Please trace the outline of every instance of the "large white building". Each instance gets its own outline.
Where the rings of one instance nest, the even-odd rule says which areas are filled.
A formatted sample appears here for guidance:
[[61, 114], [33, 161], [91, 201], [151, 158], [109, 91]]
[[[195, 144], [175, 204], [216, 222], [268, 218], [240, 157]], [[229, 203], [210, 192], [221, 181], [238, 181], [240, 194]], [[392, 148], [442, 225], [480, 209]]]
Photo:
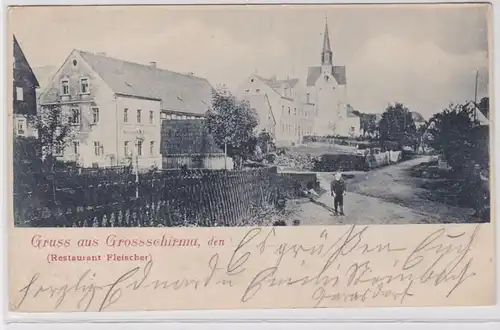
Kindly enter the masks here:
[[307, 102], [305, 90], [298, 85], [299, 79], [291, 79], [279, 80], [275, 77], [267, 79], [255, 74], [248, 78], [246, 82], [242, 84], [236, 94], [242, 99], [249, 102], [251, 107], [256, 110], [259, 117], [259, 129], [263, 129], [272, 134], [278, 145], [287, 145], [293, 143], [299, 143], [304, 135], [313, 135], [313, 104]]
[[237, 90], [237, 95], [241, 98], [249, 101], [252, 107], [256, 109], [261, 119], [267, 122], [266, 116], [269, 111], [262, 106], [262, 102], [252, 102], [257, 94], [267, 97], [276, 125], [274, 130], [276, 142], [285, 144], [300, 142], [303, 136], [308, 135], [327, 136], [325, 135], [360, 136], [360, 118], [353, 112], [353, 108], [348, 104], [346, 88], [347, 83], [345, 66], [333, 65], [333, 53], [331, 49], [328, 29], [328, 25], [326, 22], [320, 65], [309, 67], [305, 84], [295, 78], [291, 79], [263, 78], [256, 74], [249, 77]]
[[162, 168], [162, 156], [160, 152], [162, 119], [180, 119], [199, 118], [204, 116], [210, 105], [213, 89], [206, 79], [196, 77], [191, 74], [182, 74], [157, 68], [154, 62], [147, 65], [128, 62], [109, 57], [104, 54], [95, 54], [78, 50], [74, 50], [51, 78], [41, 93], [39, 100], [42, 109], [49, 109], [51, 105], [60, 104], [64, 114], [68, 114], [70, 123], [74, 126], [73, 137], [57, 150], [60, 158], [66, 161], [75, 161], [85, 167], [117, 166], [127, 164], [132, 160], [142, 168], [154, 166]]

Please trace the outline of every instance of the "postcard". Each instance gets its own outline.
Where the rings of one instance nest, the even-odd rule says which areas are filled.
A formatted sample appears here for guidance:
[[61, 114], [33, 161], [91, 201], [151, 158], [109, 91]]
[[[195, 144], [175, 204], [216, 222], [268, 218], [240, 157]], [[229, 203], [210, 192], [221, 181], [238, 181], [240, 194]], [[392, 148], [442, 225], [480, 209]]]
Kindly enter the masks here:
[[309, 5], [13, 6], [8, 8], [8, 83], [9, 145], [9, 312], [67, 312], [366, 307], [478, 306], [495, 304], [495, 277], [492, 167], [493, 105], [490, 4]]

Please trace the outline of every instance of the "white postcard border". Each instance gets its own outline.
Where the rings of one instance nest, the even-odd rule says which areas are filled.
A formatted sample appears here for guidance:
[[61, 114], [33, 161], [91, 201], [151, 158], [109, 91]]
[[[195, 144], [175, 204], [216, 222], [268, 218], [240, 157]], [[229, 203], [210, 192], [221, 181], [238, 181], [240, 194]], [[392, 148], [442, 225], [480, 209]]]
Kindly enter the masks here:
[[[252, 323], [259, 322], [284, 323], [288, 322], [301, 323], [314, 323], [395, 322], [428, 322], [433, 323], [456, 322], [479, 323], [500, 321], [500, 305], [485, 307], [421, 308], [380, 308], [348, 309], [342, 308], [332, 309], [261, 310], [201, 311], [145, 312], [129, 313], [50, 313], [46, 314], [26, 313], [7, 313], [8, 322], [27, 322], [34, 323], [55, 321], [68, 323], [81, 322], [115, 322], [176, 323], [180, 322], [197, 323], [211, 322], [220, 323]], [[4, 242], [2, 257], [4, 269], [1, 282], [3, 287], [7, 289], [6, 272], [6, 226], [7, 217], [6, 212], [6, 193], [3, 189], [2, 202], [3, 220], [1, 226]], [[6, 1], [4, 5], [23, 4], [96, 4], [92, 1], [42, 1]], [[500, 24], [496, 21], [500, 19], [500, 7], [493, 3], [494, 21], [494, 35], [493, 50], [497, 48], [498, 35], [500, 35]], [[4, 114], [8, 113], [6, 109], [6, 75], [3, 75], [0, 97], [3, 101]], [[197, 1], [198, 3], [264, 3], [261, 1]], [[3, 155], [2, 170], [7, 173], [6, 163], [7, 159], [6, 154], [5, 141], [2, 140], [2, 151]], [[99, 4], [129, 4], [140, 3], [134, 1], [98, 1]], [[149, 1], [150, 4], [193, 3], [193, 1]], [[500, 86], [500, 82], [496, 73], [496, 65], [493, 69], [494, 86]], [[353, 1], [314, 1], [318, 3], [353, 3]], [[5, 39], [5, 33], [2, 33], [2, 54], [6, 54]], [[5, 114], [2, 118], [2, 128], [7, 130], [7, 119]], [[3, 300], [4, 312], [7, 305], [6, 300], [7, 290], [1, 290], [4, 294]], [[499, 169], [499, 155], [495, 155], [495, 170]], [[494, 134], [493, 145], [498, 145], [499, 134]], [[495, 201], [495, 219], [498, 214], [499, 201]], [[500, 61], [500, 55], [493, 51], [495, 62]], [[408, 3], [424, 2], [431, 3], [435, 1], [398, 1]], [[3, 68], [7, 68], [6, 56], [2, 56]], [[494, 178], [494, 187], [499, 187], [499, 177]], [[495, 133], [500, 131], [497, 123], [493, 122]], [[500, 297], [499, 285], [497, 285], [497, 302]], [[499, 227], [495, 225], [497, 238], [500, 234]], [[356, 1], [356, 3], [374, 3], [374, 1]], [[499, 264], [497, 261], [497, 279], [500, 272]], [[290, 1], [286, 3], [305, 3], [302, 1]], [[267, 1], [267, 3], [282, 3], [282, 1]], [[387, 3], [392, 1], [375, 1], [379, 3]], [[457, 2], [455, 1], [440, 1], [444, 2]], [[3, 138], [7, 138], [4, 133]]]

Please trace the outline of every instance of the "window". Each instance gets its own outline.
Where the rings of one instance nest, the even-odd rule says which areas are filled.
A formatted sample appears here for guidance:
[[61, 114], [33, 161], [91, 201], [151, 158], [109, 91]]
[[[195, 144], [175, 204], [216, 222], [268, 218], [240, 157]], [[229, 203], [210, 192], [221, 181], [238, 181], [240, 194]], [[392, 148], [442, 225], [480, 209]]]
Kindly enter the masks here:
[[19, 135], [23, 135], [25, 134], [26, 124], [26, 120], [23, 118], [19, 118], [17, 121], [17, 134]]
[[16, 97], [17, 101], [23, 101], [24, 97], [23, 88], [21, 87], [16, 87]]
[[291, 109], [292, 108], [288, 107], [288, 112], [289, 116], [291, 113]]
[[294, 116], [297, 116], [297, 108], [294, 108]]
[[306, 93], [306, 102], [309, 103], [310, 103], [310, 93]]
[[150, 141], [150, 151], [149, 149], [150, 156], [154, 156], [154, 148], [155, 144], [154, 141]]
[[260, 91], [260, 89], [256, 89], [256, 92], [259, 93]]
[[137, 141], [137, 154], [138, 156], [142, 156], [142, 141]]
[[94, 151], [96, 156], [101, 156], [103, 152], [103, 147], [99, 141], [94, 141]]
[[249, 89], [245, 89], [245, 92], [249, 93], [247, 92], [251, 91]]
[[99, 108], [97, 107], [93, 107], [92, 110], [92, 120], [94, 124], [98, 123], [99, 121]]
[[325, 81], [328, 81], [329, 80], [329, 76], [325, 75], [324, 77]]
[[73, 141], [73, 152], [75, 155], [79, 155], [79, 151], [80, 143], [79, 141]]
[[154, 123], [154, 111], [149, 111], [149, 123], [152, 124]]
[[80, 113], [80, 109], [78, 108], [72, 108], [71, 111], [70, 123], [74, 125], [76, 125], [80, 124], [80, 118], [81, 114]]
[[142, 112], [139, 108], [137, 111], [137, 123], [140, 124], [141, 122], [141, 112]]
[[86, 94], [89, 93], [89, 79], [87, 78], [81, 78], [80, 81], [80, 91], [82, 94]]
[[70, 91], [69, 80], [62, 80], [61, 83], [62, 91], [62, 95], [69, 95], [70, 93]]
[[60, 143], [56, 143], [54, 146], [54, 154], [57, 155], [62, 155], [63, 151], [62, 144]]
[[128, 110], [129, 110], [128, 108], [124, 108], [124, 118], [123, 116], [124, 123], [128, 123]]
[[129, 141], [124, 141], [124, 154], [125, 156], [129, 156], [130, 151], [129, 150]]

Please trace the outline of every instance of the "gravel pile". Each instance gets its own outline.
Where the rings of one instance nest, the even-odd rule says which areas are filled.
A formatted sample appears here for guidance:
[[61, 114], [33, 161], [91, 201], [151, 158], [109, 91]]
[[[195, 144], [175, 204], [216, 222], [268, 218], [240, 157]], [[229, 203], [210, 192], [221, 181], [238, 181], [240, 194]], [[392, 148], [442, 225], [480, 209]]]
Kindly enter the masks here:
[[274, 163], [279, 166], [289, 167], [298, 169], [303, 170], [312, 170], [314, 166], [314, 160], [315, 158], [309, 155], [298, 155], [286, 154], [282, 154], [276, 156]]

